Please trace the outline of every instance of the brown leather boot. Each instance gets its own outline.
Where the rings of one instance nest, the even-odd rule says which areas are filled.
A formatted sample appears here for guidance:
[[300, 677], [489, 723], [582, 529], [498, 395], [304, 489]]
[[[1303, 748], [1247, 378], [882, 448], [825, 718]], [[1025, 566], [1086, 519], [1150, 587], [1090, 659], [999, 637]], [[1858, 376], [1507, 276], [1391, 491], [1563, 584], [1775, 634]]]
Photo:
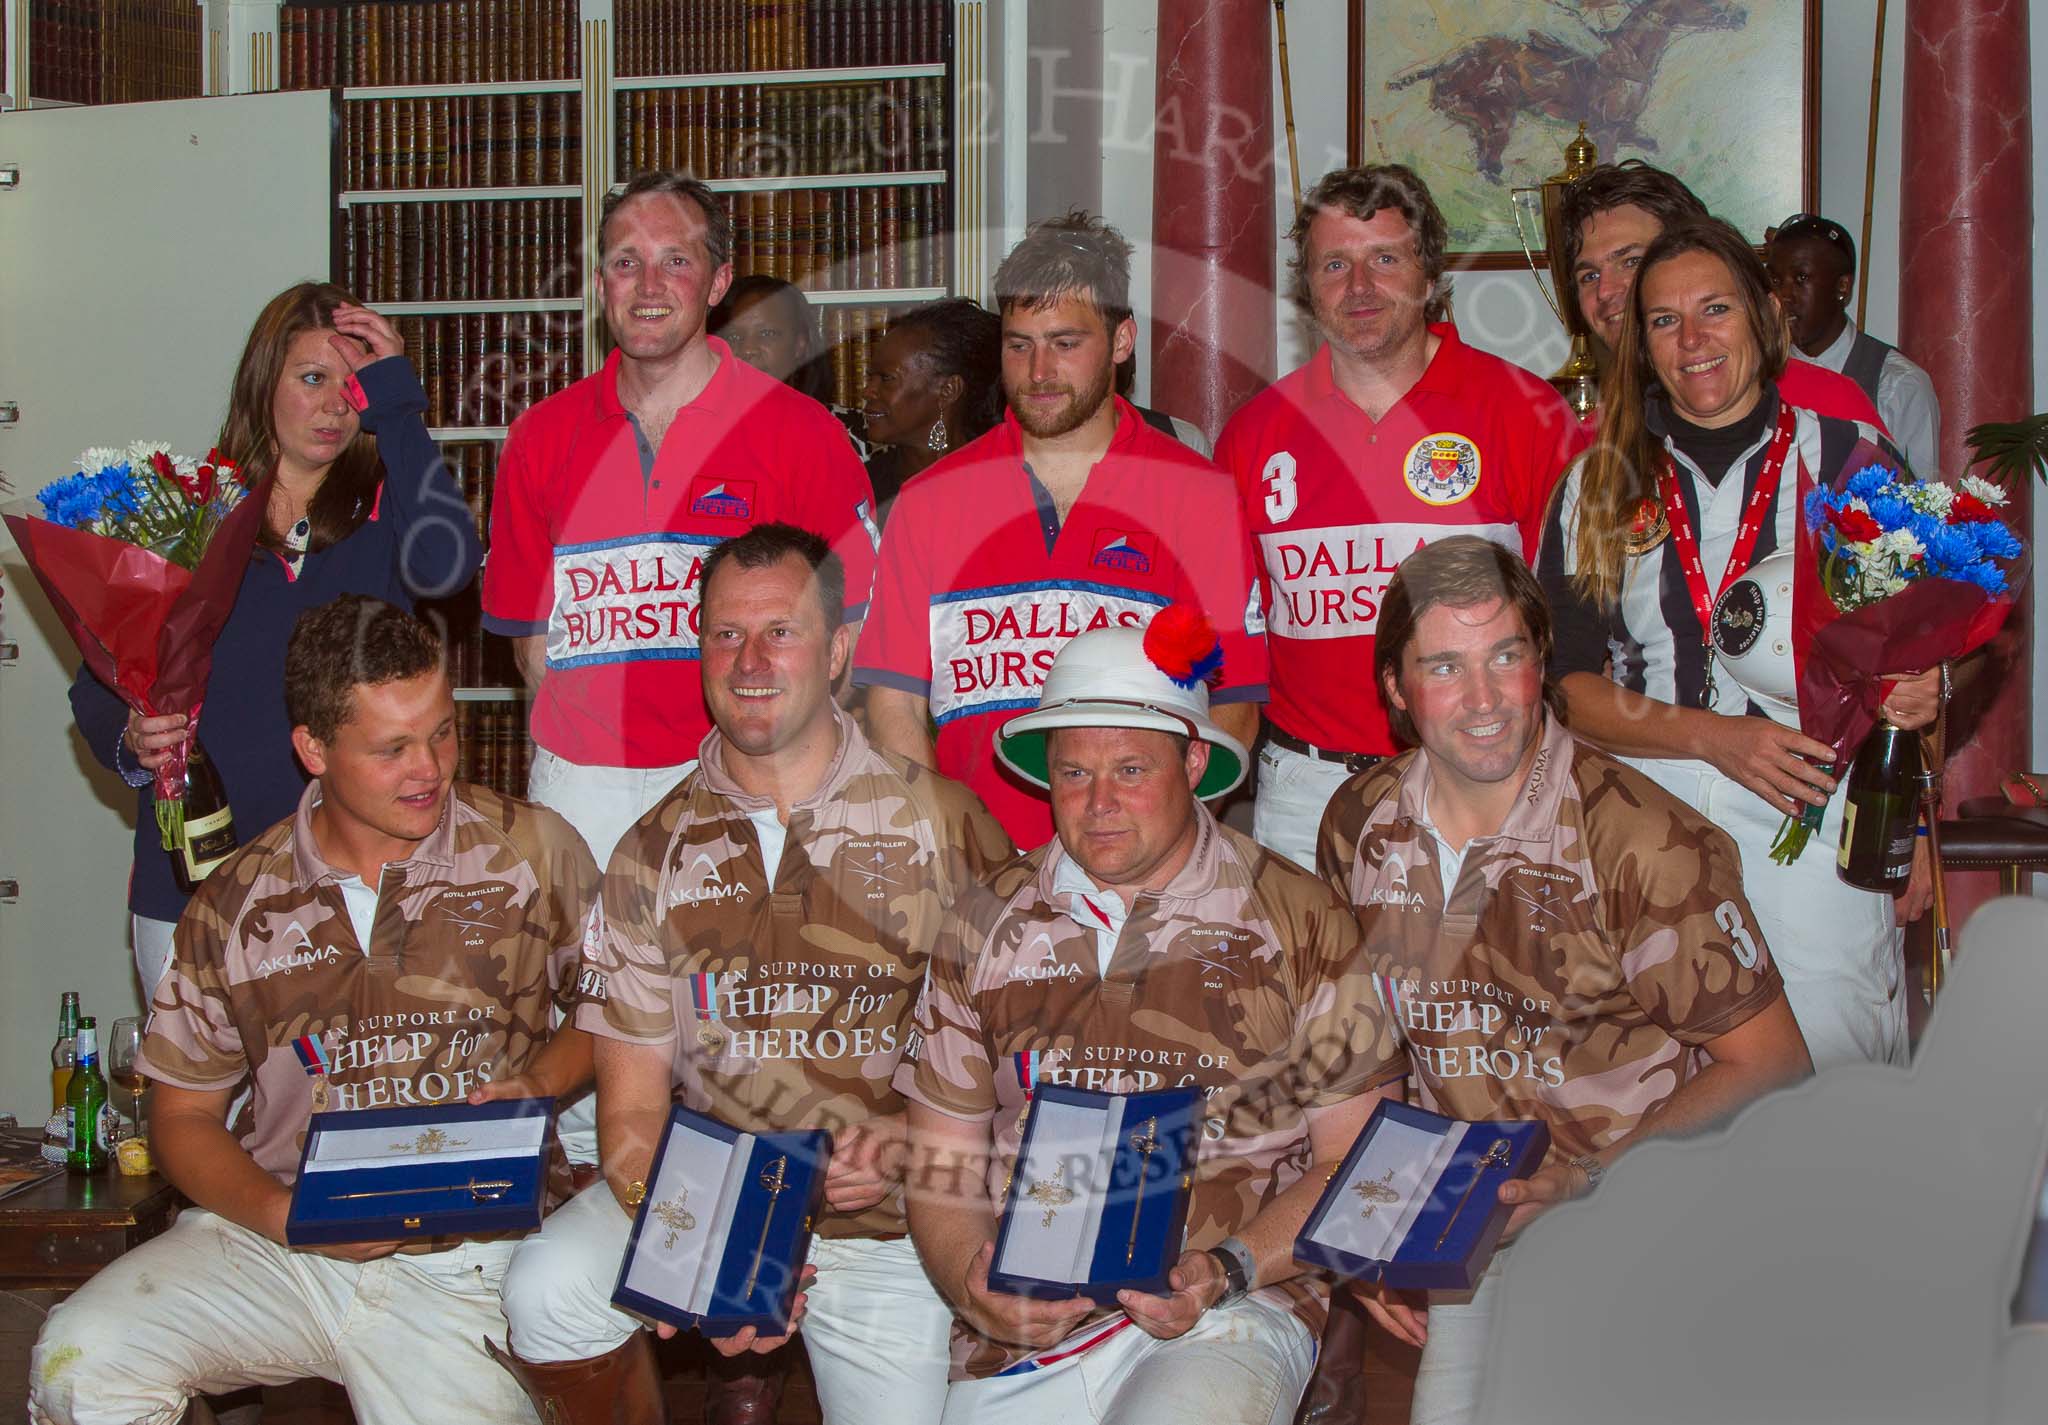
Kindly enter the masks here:
[[713, 1356], [705, 1380], [704, 1425], [775, 1425], [790, 1363], [789, 1345], [765, 1355], [747, 1354], [736, 1357]]
[[1364, 1369], [1369, 1317], [1364, 1307], [1350, 1291], [1341, 1288], [1332, 1292], [1329, 1315], [1314, 1373], [1295, 1416], [1295, 1425], [1363, 1425], [1366, 1415]]
[[517, 1379], [539, 1412], [543, 1425], [669, 1425], [650, 1337], [646, 1331], [637, 1331], [624, 1345], [602, 1356], [576, 1361], [542, 1364], [528, 1363], [484, 1340], [485, 1350]]

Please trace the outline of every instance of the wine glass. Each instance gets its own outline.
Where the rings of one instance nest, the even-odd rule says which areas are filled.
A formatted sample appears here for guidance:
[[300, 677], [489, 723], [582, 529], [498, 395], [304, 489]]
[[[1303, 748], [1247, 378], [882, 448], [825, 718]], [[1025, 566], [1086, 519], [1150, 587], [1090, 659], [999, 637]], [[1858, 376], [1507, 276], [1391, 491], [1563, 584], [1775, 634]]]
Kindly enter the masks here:
[[138, 1062], [141, 1039], [141, 1020], [137, 1017], [129, 1016], [116, 1019], [111, 1028], [106, 1055], [108, 1074], [111, 1082], [127, 1094], [136, 1135], [142, 1134], [143, 1102], [147, 1084], [140, 1071]]

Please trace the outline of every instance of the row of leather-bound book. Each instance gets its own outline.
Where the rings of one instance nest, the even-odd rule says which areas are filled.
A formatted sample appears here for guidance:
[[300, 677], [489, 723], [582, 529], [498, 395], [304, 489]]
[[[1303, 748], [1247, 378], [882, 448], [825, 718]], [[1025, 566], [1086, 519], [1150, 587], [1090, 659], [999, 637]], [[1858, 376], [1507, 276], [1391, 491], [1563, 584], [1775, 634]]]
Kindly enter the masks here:
[[578, 0], [336, 0], [332, 2], [283, 5], [278, 16], [280, 88], [510, 82], [575, 78], [580, 74]]

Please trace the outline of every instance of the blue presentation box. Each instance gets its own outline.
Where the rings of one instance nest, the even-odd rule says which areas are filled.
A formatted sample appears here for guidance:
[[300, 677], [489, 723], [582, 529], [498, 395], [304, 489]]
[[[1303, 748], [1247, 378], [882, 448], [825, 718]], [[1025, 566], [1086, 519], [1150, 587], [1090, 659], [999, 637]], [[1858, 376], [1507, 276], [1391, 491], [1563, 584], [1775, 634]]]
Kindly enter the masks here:
[[1083, 1297], [1108, 1306], [1121, 1289], [1168, 1294], [1168, 1273], [1181, 1256], [1193, 1171], [1201, 1133], [1202, 1092], [1191, 1087], [1117, 1096], [1041, 1083], [1035, 1091], [1010, 1182], [989, 1277], [992, 1290], [1051, 1301]]
[[679, 1106], [673, 1108], [648, 1176], [647, 1194], [637, 1212], [611, 1301], [635, 1314], [713, 1337], [731, 1336], [749, 1325], [766, 1335], [786, 1334], [823, 1195], [833, 1136], [821, 1130], [752, 1135]]
[[310, 1118], [286, 1227], [287, 1242], [298, 1247], [533, 1230], [541, 1224], [554, 1106], [553, 1098], [496, 1101], [475, 1107], [461, 1102], [420, 1107], [320, 1112]]
[[1400, 1103], [1381, 1101], [1333, 1177], [1295, 1242], [1295, 1260], [1354, 1279], [1405, 1290], [1472, 1290], [1485, 1271], [1512, 1209], [1498, 1201], [1498, 1187], [1512, 1178], [1526, 1177], [1540, 1166], [1551, 1142], [1547, 1126], [1539, 1121], [1463, 1122]]

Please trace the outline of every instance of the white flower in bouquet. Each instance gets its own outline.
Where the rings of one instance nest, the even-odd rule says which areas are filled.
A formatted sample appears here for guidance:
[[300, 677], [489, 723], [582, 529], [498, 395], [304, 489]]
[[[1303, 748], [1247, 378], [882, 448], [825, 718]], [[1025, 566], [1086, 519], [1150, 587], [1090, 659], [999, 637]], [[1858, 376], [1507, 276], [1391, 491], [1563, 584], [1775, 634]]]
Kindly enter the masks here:
[[77, 468], [81, 473], [92, 474], [128, 464], [128, 458], [125, 452], [119, 449], [103, 447], [88, 447], [78, 458]]
[[1965, 475], [1960, 482], [1962, 492], [1970, 495], [1994, 509], [2004, 507], [2009, 500], [2005, 488], [1974, 475]]
[[1872, 545], [1873, 552], [1894, 569], [1902, 568], [1925, 553], [1924, 544], [1911, 528], [1901, 527], [1884, 532]]
[[1954, 502], [1955, 492], [1953, 488], [1939, 481], [1901, 482], [1898, 488], [1910, 506], [1945, 521]]

